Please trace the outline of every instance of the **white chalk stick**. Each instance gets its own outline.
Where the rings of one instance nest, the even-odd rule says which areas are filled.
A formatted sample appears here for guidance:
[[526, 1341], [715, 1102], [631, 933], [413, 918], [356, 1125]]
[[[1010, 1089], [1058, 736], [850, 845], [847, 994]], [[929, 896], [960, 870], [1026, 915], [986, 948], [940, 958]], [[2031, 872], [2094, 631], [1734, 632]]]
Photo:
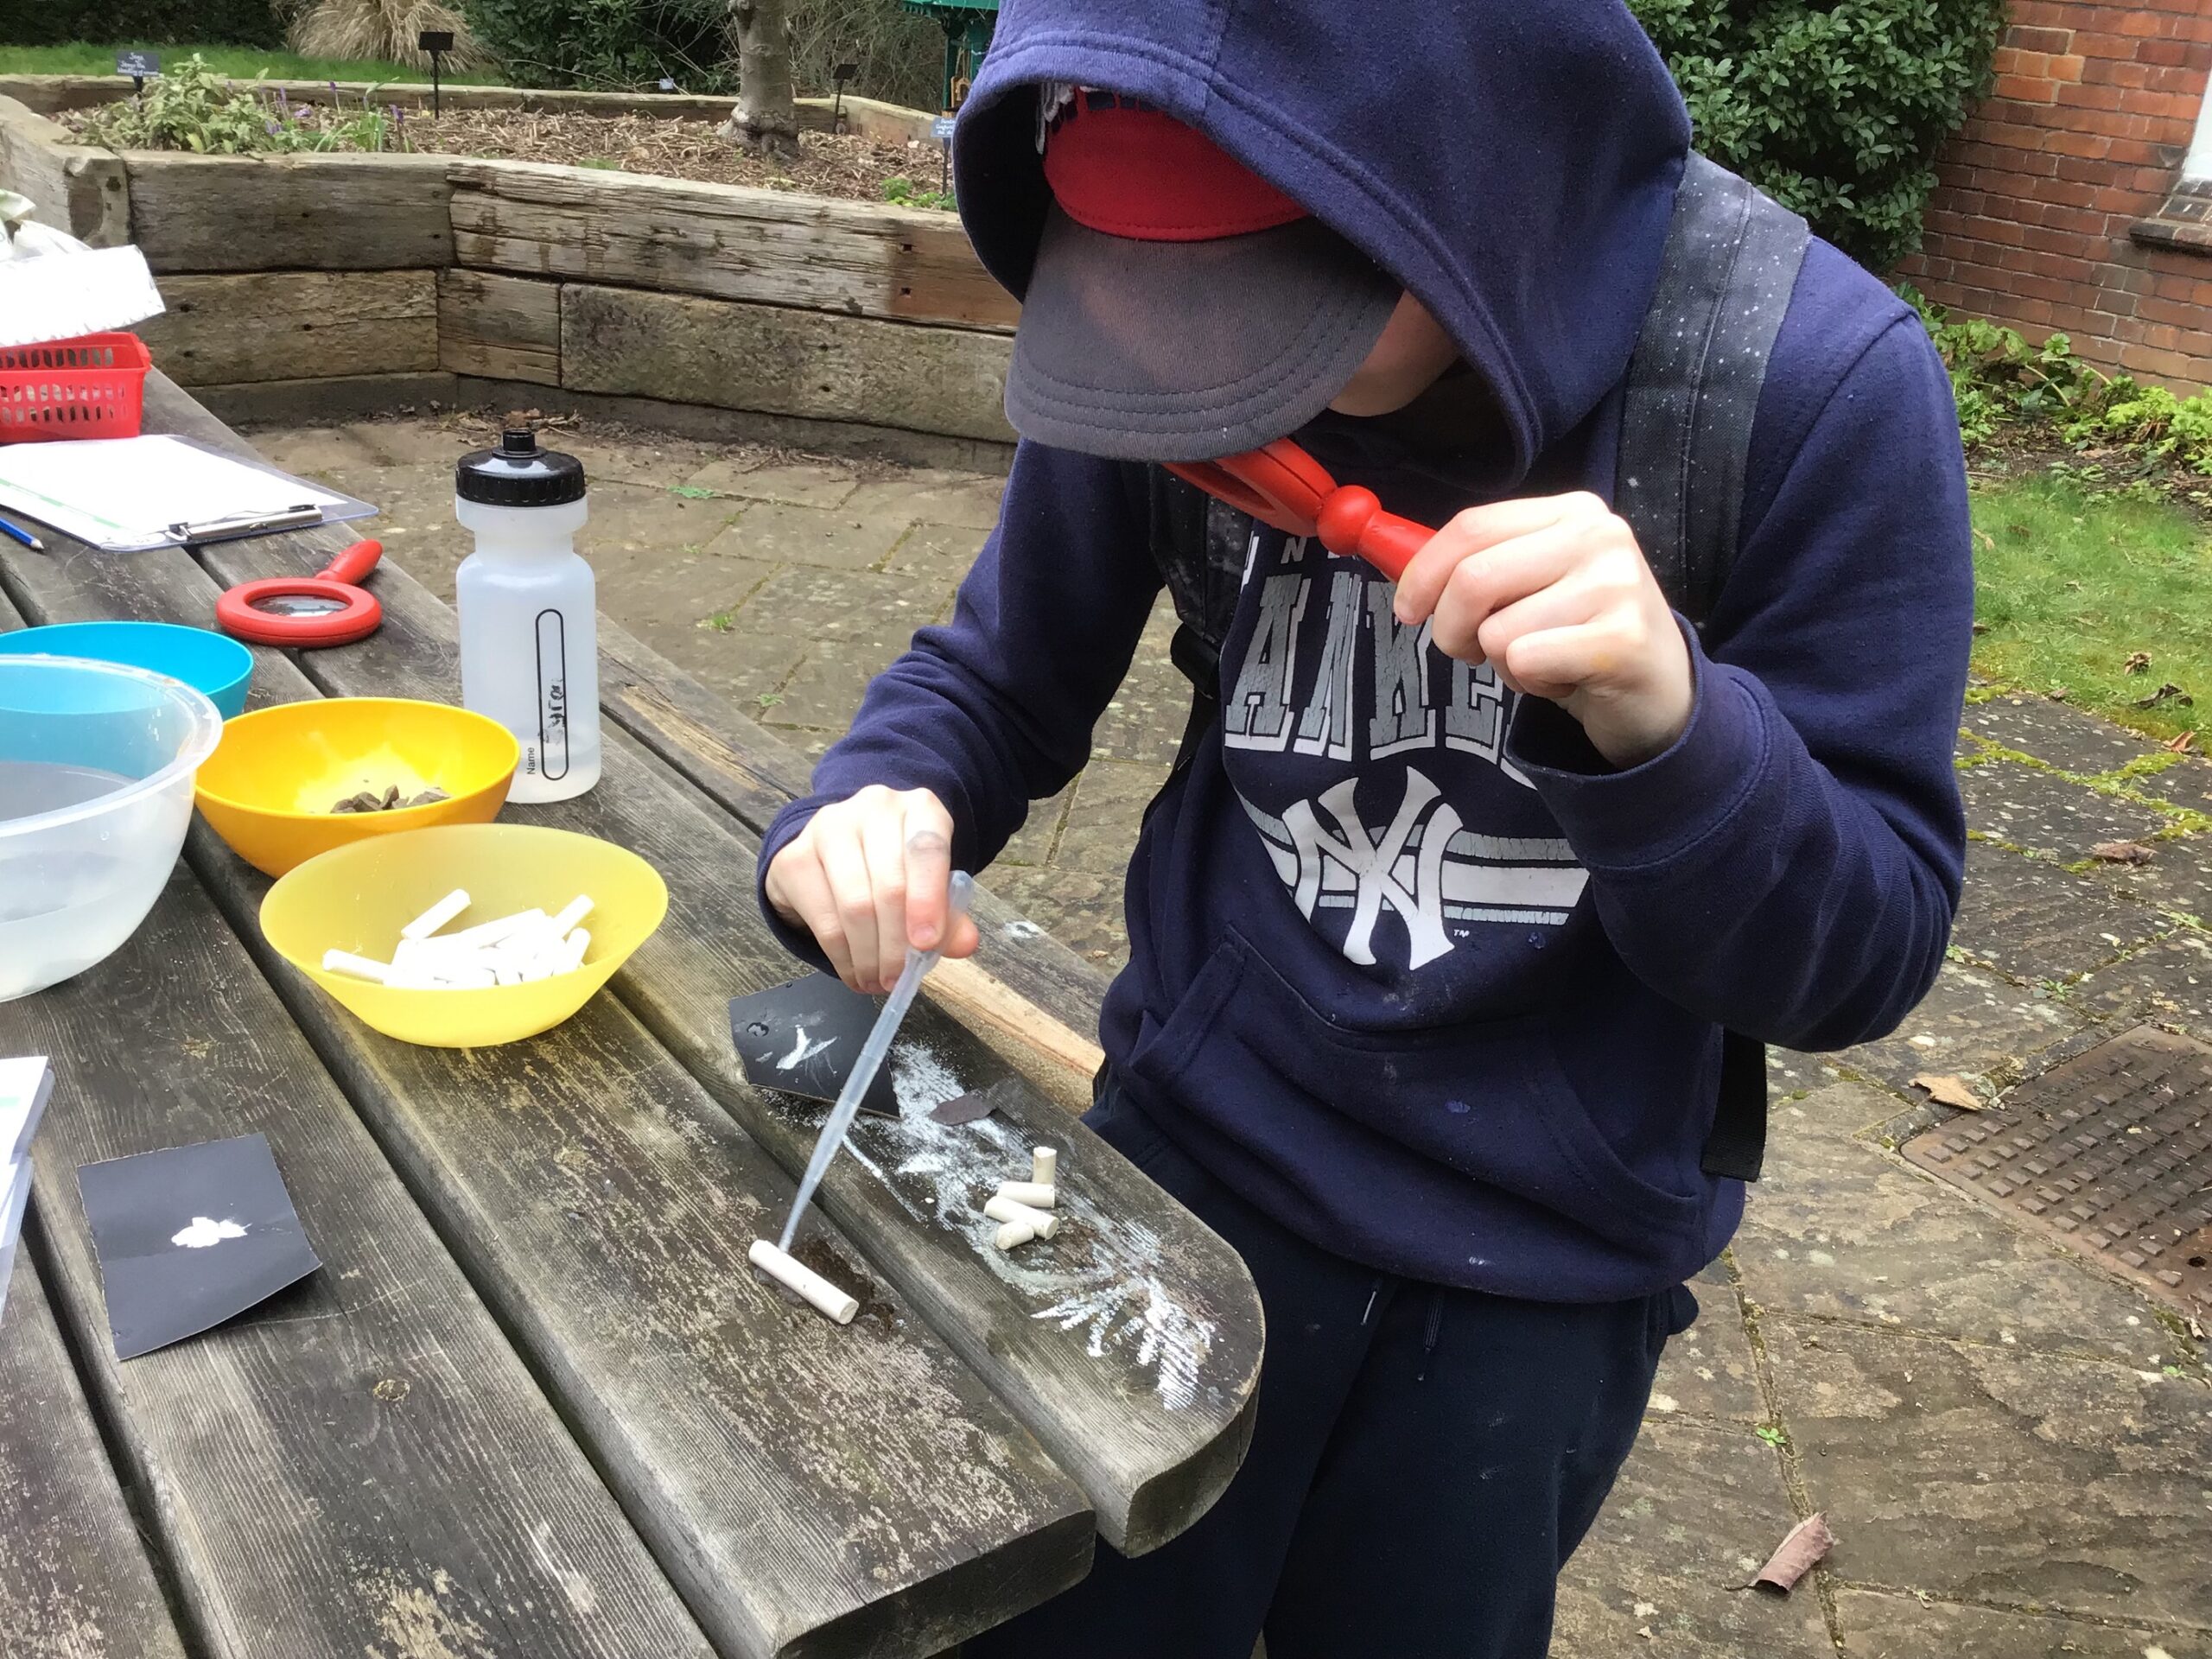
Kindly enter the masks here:
[[496, 982], [495, 971], [489, 967], [474, 968], [456, 966], [435, 971], [434, 976], [441, 988], [456, 989], [486, 988], [493, 987]]
[[495, 969], [495, 982], [499, 985], [514, 985], [522, 982], [519, 971], [511, 967], [499, 967]]
[[550, 930], [555, 937], [564, 937], [594, 909], [594, 902], [588, 894], [580, 894], [553, 917]]
[[440, 990], [451, 988], [445, 982], [427, 973], [395, 968], [385, 981], [388, 988], [414, 990]]
[[579, 928], [569, 933], [561, 950], [554, 972], [563, 974], [575, 971], [581, 965], [590, 944], [590, 935], [588, 931]]
[[471, 900], [467, 890], [454, 889], [402, 928], [401, 938], [404, 940], [420, 940], [434, 934], [469, 906]]
[[855, 1315], [859, 1305], [856, 1300], [766, 1240], [755, 1240], [749, 1248], [748, 1259], [753, 1265], [796, 1293], [817, 1309], [840, 1325], [849, 1324]]
[[338, 949], [329, 949], [324, 954], [321, 964], [325, 970], [384, 983], [390, 982], [393, 966]]
[[1034, 1209], [1049, 1210], [1056, 1206], [1056, 1186], [1030, 1182], [1006, 1182], [999, 1186], [996, 1196], [1008, 1198]]
[[1028, 1227], [1039, 1237], [1051, 1239], [1058, 1230], [1060, 1218], [1054, 1213], [1036, 1209], [1001, 1195], [994, 1198], [984, 1205], [983, 1213], [990, 1219]]
[[482, 923], [453, 934], [441, 936], [441, 944], [469, 949], [475, 949], [497, 944], [531, 925], [550, 919], [542, 907], [530, 910]]
[[995, 1235], [995, 1245], [1000, 1251], [1009, 1251], [1020, 1244], [1030, 1241], [1036, 1236], [1034, 1230], [1021, 1223], [1007, 1223], [1001, 1225]]
[[1033, 1150], [1032, 1185], [1050, 1187], [1054, 1185], [1056, 1178], [1057, 1151], [1051, 1147], [1038, 1147]]

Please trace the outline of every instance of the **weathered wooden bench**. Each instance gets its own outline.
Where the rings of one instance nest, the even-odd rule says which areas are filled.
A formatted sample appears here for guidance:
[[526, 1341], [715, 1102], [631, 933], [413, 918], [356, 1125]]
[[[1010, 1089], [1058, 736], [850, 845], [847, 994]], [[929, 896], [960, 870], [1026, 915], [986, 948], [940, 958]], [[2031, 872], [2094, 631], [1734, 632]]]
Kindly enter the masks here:
[[[599, 1656], [931, 1655], [1078, 1580], [1097, 1536], [1135, 1554], [1173, 1538], [1219, 1495], [1248, 1443], [1262, 1333], [1258, 1300], [1235, 1254], [1070, 1116], [1095, 1051], [1097, 975], [998, 901], [979, 903], [988, 947], [917, 1007], [897, 1057], [913, 1096], [899, 1120], [862, 1120], [826, 1182], [800, 1248], [863, 1300], [860, 1319], [841, 1329], [785, 1298], [748, 1268], [746, 1245], [778, 1227], [823, 1109], [751, 1087], [729, 1048], [726, 1001], [793, 975], [752, 899], [759, 829], [805, 777], [798, 758], [616, 629], [605, 642], [606, 774], [581, 800], [505, 814], [618, 840], [656, 864], [671, 891], [664, 928], [580, 1016], [534, 1041], [480, 1052], [411, 1048], [362, 1027], [265, 947], [255, 918], [267, 881], [198, 824], [165, 898], [137, 938], [101, 968], [0, 1010], [0, 1052], [49, 1052], [60, 1076], [35, 1153], [35, 1224], [0, 1344], [0, 1484], [37, 1496], [0, 1535], [0, 1615], [59, 1655], [209, 1653], [251, 1659], [396, 1654]], [[270, 1136], [325, 1270], [230, 1326], [124, 1366], [115, 1363], [73, 1172], [92, 1160], [258, 1129]], [[121, 558], [52, 537], [46, 556], [0, 549], [0, 626], [118, 616], [207, 625], [217, 593], [240, 579], [315, 568], [348, 537], [334, 529]], [[386, 622], [359, 646], [257, 657], [257, 703], [362, 694], [458, 699], [453, 616], [389, 563], [373, 579]], [[999, 1255], [977, 1211], [994, 1184], [1046, 1141], [1062, 1147], [1063, 1210], [1074, 1222], [1048, 1254]], [[158, 375], [149, 385], [148, 428], [244, 446]], [[1001, 1112], [956, 1130], [926, 1116], [931, 1098], [1014, 1077]]]

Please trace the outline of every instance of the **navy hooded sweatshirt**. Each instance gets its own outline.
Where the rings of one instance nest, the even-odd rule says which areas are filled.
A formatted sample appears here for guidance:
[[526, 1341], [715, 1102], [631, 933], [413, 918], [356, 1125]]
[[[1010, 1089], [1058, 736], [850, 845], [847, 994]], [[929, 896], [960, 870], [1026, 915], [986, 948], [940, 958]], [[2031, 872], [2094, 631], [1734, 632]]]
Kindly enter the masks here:
[[[1220, 668], [1223, 725], [1147, 821], [1127, 880], [1131, 961], [1109, 994], [1101, 1040], [1132, 1097], [1188, 1154], [1293, 1231], [1374, 1268], [1522, 1298], [1593, 1302], [1674, 1285], [1719, 1254], [1741, 1215], [1743, 1188], [1699, 1168], [1716, 1103], [1722, 1027], [1796, 1049], [1834, 1049], [1887, 1033], [1928, 989], [1944, 955], [1965, 841], [1952, 763], [1971, 624], [1970, 537], [1963, 467], [1948, 380], [1915, 316], [1874, 278], [1816, 240], [1781, 329], [1754, 427], [1738, 560], [1701, 635], [1688, 631], [1698, 689], [1688, 728], [1658, 758], [1615, 772], [1556, 704], [1522, 697], [1393, 620], [1390, 584], [1365, 563], [1260, 527]], [[1689, 129], [1658, 54], [1618, 0], [1430, 0], [1380, 8], [1327, 0], [1010, 0], [954, 140], [962, 213], [987, 264], [1019, 293], [1046, 200], [1037, 151], [1040, 102], [1067, 83], [1144, 99], [1195, 126], [1365, 251], [1421, 299], [1459, 346], [1466, 366], [1401, 415], [1373, 422], [1325, 416], [1300, 435], [1338, 476], [1432, 524], [1479, 501], [1580, 489], [1611, 496], [1625, 367], [1654, 285]], [[1000, 518], [944, 626], [926, 629], [870, 689], [853, 727], [766, 838], [762, 869], [817, 807], [873, 784], [934, 791], [954, 817], [957, 863], [979, 869], [1086, 760], [1092, 727], [1123, 678], [1160, 585], [1147, 545], [1143, 468], [1023, 443]]]

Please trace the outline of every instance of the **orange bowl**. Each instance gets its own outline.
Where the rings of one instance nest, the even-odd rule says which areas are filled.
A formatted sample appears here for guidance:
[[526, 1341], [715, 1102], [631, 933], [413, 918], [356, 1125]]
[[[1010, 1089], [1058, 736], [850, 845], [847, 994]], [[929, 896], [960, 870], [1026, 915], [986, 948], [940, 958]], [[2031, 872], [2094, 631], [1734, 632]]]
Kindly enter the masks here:
[[[266, 874], [280, 875], [321, 853], [370, 837], [444, 824], [485, 823], [495, 817], [505, 802], [520, 753], [512, 734], [486, 716], [449, 705], [400, 699], [339, 698], [302, 701], [246, 713], [226, 722], [222, 741], [199, 772], [195, 801], [210, 824], [232, 849]], [[395, 785], [404, 798], [435, 786], [449, 798], [422, 805], [376, 812], [334, 813], [334, 805], [363, 790], [378, 795]]]

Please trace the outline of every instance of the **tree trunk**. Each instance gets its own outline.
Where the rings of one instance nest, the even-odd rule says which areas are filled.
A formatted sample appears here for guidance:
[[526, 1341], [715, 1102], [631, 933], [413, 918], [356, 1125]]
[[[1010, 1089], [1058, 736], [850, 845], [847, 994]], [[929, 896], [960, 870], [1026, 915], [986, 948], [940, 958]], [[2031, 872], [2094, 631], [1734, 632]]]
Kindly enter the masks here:
[[740, 92], [737, 105], [721, 132], [729, 141], [772, 155], [789, 157], [798, 155], [798, 121], [785, 0], [730, 0], [729, 11], [738, 43]]

